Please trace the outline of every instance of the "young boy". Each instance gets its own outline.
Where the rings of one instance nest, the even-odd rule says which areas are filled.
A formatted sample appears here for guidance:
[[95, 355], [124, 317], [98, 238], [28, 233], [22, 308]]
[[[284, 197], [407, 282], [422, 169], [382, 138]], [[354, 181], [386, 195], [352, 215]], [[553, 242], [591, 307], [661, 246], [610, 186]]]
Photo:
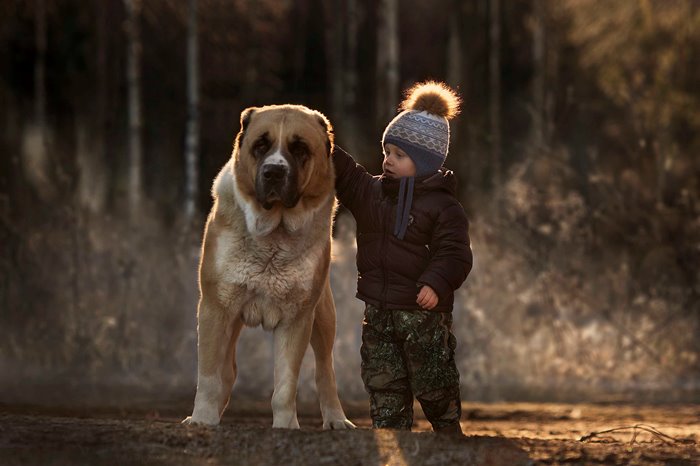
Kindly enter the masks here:
[[375, 428], [411, 429], [413, 421], [413, 396], [417, 398], [436, 432], [461, 434], [459, 376], [454, 359], [456, 340], [451, 331], [454, 293], [466, 279], [472, 264], [467, 218], [461, 205], [455, 197], [456, 179], [452, 171], [441, 169], [449, 147], [449, 120], [458, 113], [460, 100], [450, 88], [440, 82], [419, 83], [409, 90], [400, 112], [385, 129], [382, 141], [384, 156], [382, 176], [372, 176], [340, 148], [334, 152], [337, 198], [356, 218], [357, 232], [358, 298], [366, 303], [362, 332], [361, 365], [362, 378], [370, 397], [370, 412]]

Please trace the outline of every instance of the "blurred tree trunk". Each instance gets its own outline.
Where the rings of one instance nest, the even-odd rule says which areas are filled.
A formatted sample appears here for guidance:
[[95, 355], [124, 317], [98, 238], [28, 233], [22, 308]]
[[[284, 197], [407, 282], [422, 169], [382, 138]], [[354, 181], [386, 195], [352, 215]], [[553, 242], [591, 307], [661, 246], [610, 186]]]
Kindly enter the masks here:
[[85, 207], [94, 212], [103, 211], [106, 201], [108, 186], [105, 137], [105, 127], [107, 96], [106, 74], [107, 70], [106, 56], [108, 3], [101, 0], [94, 0], [94, 7], [96, 15], [95, 30], [96, 43], [95, 70], [96, 81], [94, 105], [88, 115], [76, 120], [76, 139], [77, 143], [76, 158], [78, 173], [78, 180], [77, 197], [80, 207]]
[[[672, 139], [668, 133], [668, 126], [665, 124], [656, 124], [647, 125], [643, 123], [643, 127], [651, 127], [653, 136], [651, 146], [654, 155], [655, 163], [654, 171], [656, 175], [656, 187], [655, 192], [657, 204], [662, 205], [664, 202], [664, 194], [666, 190], [666, 180], [667, 170], [671, 160], [667, 159], [673, 152], [672, 148], [673, 144]], [[643, 20], [642, 24], [647, 36], [653, 36], [656, 28], [655, 23], [656, 14], [654, 5], [648, 0], [640, 0], [639, 6]], [[653, 115], [661, 115], [663, 107], [659, 99], [653, 99], [652, 104], [654, 108]], [[653, 79], [653, 85], [655, 94], [660, 96], [664, 95], [663, 89], [659, 89], [658, 79]]]
[[142, 121], [141, 98], [141, 49], [140, 26], [141, 0], [124, 0], [127, 13], [126, 27], [127, 47], [128, 122], [129, 156], [129, 210], [132, 215], [136, 215], [140, 206], [143, 188], [142, 173]]
[[36, 55], [35, 60], [34, 75], [35, 95], [35, 123], [37, 127], [37, 135], [39, 138], [39, 142], [44, 158], [46, 155], [46, 84], [45, 69], [47, 36], [46, 25], [46, 10], [44, 0], [36, 0], [35, 7], [35, 17], [36, 21], [35, 34]]
[[47, 42], [46, 9], [45, 0], [35, 0], [34, 8], [35, 24], [35, 44], [36, 52], [34, 64], [34, 110], [33, 121], [23, 139], [23, 167], [26, 178], [31, 184], [41, 199], [48, 200], [54, 197], [56, 193], [54, 184], [52, 163], [49, 157], [48, 142], [46, 84], [46, 50]]
[[379, 125], [385, 125], [395, 114], [399, 92], [399, 42], [398, 19], [398, 0], [380, 0], [378, 8], [377, 55], [376, 115]]
[[196, 211], [198, 192], [199, 142], [199, 116], [198, 107], [199, 103], [198, 92], [198, 39], [197, 16], [197, 0], [189, 0], [189, 16], [187, 36], [187, 117], [185, 147], [186, 175], [185, 198], [185, 214], [188, 225], [194, 216]]
[[359, 133], [357, 115], [357, 96], [359, 79], [358, 74], [358, 38], [359, 14], [357, 0], [347, 0], [346, 13], [346, 40], [347, 44], [346, 55], [346, 67], [344, 75], [345, 80], [344, 87], [344, 101], [343, 105], [346, 112], [344, 116], [345, 124], [345, 140], [348, 145], [348, 149], [353, 153], [357, 153], [359, 149]]
[[500, 17], [500, 0], [490, 0], [490, 21], [489, 32], [490, 42], [489, 55], [490, 103], [490, 116], [491, 150], [493, 185], [495, 189], [499, 189], [501, 185], [501, 104], [500, 54], [501, 42]]
[[545, 37], [544, 16], [545, 0], [533, 0], [533, 40], [532, 44], [533, 62], [533, 71], [532, 92], [533, 98], [532, 121], [532, 136], [534, 144], [539, 151], [542, 147], [544, 142], [545, 127], [544, 129], [545, 101], [546, 66], [545, 55]]
[[356, 154], [358, 147], [357, 119], [355, 115], [358, 79], [357, 70], [357, 37], [358, 23], [357, 0], [334, 0], [332, 9], [326, 9], [327, 23], [332, 24], [332, 28], [327, 38], [327, 42], [333, 45], [328, 48], [328, 61], [331, 65], [330, 81], [333, 124], [341, 138], [344, 149]]
[[555, 125], [555, 113], [557, 90], [559, 87], [559, 52], [560, 48], [558, 35], [553, 27], [554, 21], [549, 19], [553, 17], [552, 16], [561, 5], [556, 3], [550, 3], [542, 0], [542, 14], [544, 59], [543, 108], [543, 139], [545, 144], [550, 144], [554, 135]]
[[[479, 193], [484, 189], [484, 169], [490, 165], [488, 158], [484, 157], [485, 148], [483, 138], [485, 131], [484, 127], [488, 118], [488, 114], [486, 110], [488, 93], [484, 92], [488, 79], [486, 58], [483, 54], [488, 47], [488, 11], [488, 0], [478, 0], [471, 2], [464, 2], [462, 6], [462, 22], [463, 59], [467, 62], [463, 65], [462, 86], [462, 93], [464, 100], [462, 115], [457, 120], [466, 141], [462, 146], [467, 151], [460, 166], [460, 172], [466, 181], [468, 197], [464, 200], [466, 205], [475, 203]], [[469, 111], [465, 110], [468, 105]]]
[[97, 19], [97, 85], [96, 132], [93, 144], [95, 149], [95, 157], [98, 169], [101, 173], [101, 186], [98, 187], [98, 195], [95, 196], [94, 207], [98, 210], [102, 210], [106, 202], [109, 179], [106, 175], [106, 126], [107, 104], [108, 99], [107, 94], [107, 56], [108, 18], [106, 1], [100, 0], [95, 0], [98, 18]]
[[330, 63], [331, 91], [331, 103], [332, 113], [334, 120], [343, 117], [345, 113], [344, 104], [344, 86], [345, 82], [344, 77], [344, 33], [343, 26], [346, 22], [343, 16], [343, 0], [333, 0], [332, 4], [332, 8], [324, 8], [324, 12], [326, 16], [326, 23], [331, 25], [330, 34], [327, 34], [327, 43], [332, 44], [327, 49], [328, 63]]
[[451, 9], [452, 13], [449, 18], [449, 37], [447, 47], [447, 83], [454, 88], [459, 88], [462, 83], [462, 55], [463, 57], [461, 31], [463, 30], [462, 23], [462, 0], [452, 0], [451, 4]]
[[[294, 50], [292, 60], [292, 68], [293, 72], [292, 89], [295, 92], [299, 92], [304, 75], [305, 50], [306, 40], [305, 34], [293, 34], [294, 46]], [[294, 25], [294, 30], [299, 31], [306, 31], [308, 26], [308, 14], [309, 8], [307, 0], [299, 0], [294, 2], [293, 1], [292, 14]]]
[[357, 89], [360, 81], [357, 69], [357, 32], [359, 28], [360, 16], [358, 9], [357, 0], [347, 0], [347, 29], [346, 33], [347, 37], [347, 54], [345, 74], [345, 97], [344, 106], [347, 112], [345, 126], [346, 140], [348, 144], [348, 148], [352, 153], [357, 154], [360, 149], [360, 138], [357, 105]]
[[[464, 78], [464, 65], [463, 61], [464, 53], [463, 43], [464, 25], [464, 2], [460, 0], [452, 0], [450, 4], [452, 13], [449, 18], [449, 34], [447, 44], [447, 83], [463, 95], [462, 85]], [[469, 171], [469, 156], [464, 149], [462, 138], [465, 134], [464, 128], [466, 128], [464, 118], [460, 118], [452, 121], [450, 125], [450, 159], [449, 163], [466, 181], [466, 185], [470, 184], [467, 178]]]
[[358, 9], [357, 0], [347, 0], [347, 69], [345, 75], [346, 79], [345, 90], [345, 106], [354, 108], [357, 98], [358, 74], [357, 64], [359, 15]]
[[[449, 35], [447, 47], [447, 83], [455, 89], [461, 89], [463, 80], [463, 62], [462, 31], [464, 31], [463, 22], [463, 2], [460, 0], [452, 0], [451, 5], [451, 9], [452, 13], [449, 18]], [[451, 123], [450, 145], [452, 157], [457, 156], [454, 162], [459, 173], [467, 174], [466, 163], [468, 158], [466, 154], [462, 152], [455, 153], [454, 149], [461, 144], [462, 131], [460, 131], [461, 124], [461, 118]]]

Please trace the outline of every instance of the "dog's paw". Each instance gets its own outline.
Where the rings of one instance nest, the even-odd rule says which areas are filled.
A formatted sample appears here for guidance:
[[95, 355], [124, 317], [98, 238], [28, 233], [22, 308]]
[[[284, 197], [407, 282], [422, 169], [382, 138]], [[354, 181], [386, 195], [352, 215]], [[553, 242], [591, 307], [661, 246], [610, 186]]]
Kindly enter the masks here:
[[356, 426], [349, 420], [345, 418], [341, 419], [337, 419], [328, 421], [323, 423], [323, 429], [330, 430], [339, 430], [356, 429]]
[[219, 425], [219, 419], [214, 420], [208, 419], [200, 419], [193, 416], [189, 416], [183, 420], [180, 424], [187, 425], [194, 425], [211, 426], [213, 427]]
[[295, 429], [301, 429], [297, 419], [296, 415], [291, 416], [274, 416], [272, 428]]

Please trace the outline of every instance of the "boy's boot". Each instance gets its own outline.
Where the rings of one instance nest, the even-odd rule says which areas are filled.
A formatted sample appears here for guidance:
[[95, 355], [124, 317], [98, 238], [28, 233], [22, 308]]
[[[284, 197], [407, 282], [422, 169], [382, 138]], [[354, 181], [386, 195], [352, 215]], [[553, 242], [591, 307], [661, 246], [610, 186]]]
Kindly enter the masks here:
[[447, 426], [434, 430], [436, 434], [455, 436], [462, 436], [464, 435], [459, 422], [457, 422]]

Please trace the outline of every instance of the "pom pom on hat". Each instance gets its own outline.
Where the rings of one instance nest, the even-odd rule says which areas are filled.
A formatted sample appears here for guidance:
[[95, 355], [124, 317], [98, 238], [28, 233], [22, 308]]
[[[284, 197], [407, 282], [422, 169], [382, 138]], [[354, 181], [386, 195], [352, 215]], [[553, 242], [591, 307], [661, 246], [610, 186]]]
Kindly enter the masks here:
[[433, 115], [443, 117], [449, 120], [453, 118], [459, 114], [461, 100], [452, 89], [442, 83], [431, 81], [423, 83], [417, 83], [406, 91], [406, 98], [400, 105], [400, 110], [412, 110], [420, 112], [423, 111]]
[[445, 84], [432, 81], [413, 85], [406, 93], [406, 98], [400, 105], [401, 112], [387, 125], [382, 138], [382, 147], [388, 143], [398, 146], [411, 158], [416, 166], [416, 176], [423, 176], [437, 172], [444, 162], [448, 152], [449, 144], [449, 126], [448, 121], [458, 114], [461, 101], [457, 94]]

